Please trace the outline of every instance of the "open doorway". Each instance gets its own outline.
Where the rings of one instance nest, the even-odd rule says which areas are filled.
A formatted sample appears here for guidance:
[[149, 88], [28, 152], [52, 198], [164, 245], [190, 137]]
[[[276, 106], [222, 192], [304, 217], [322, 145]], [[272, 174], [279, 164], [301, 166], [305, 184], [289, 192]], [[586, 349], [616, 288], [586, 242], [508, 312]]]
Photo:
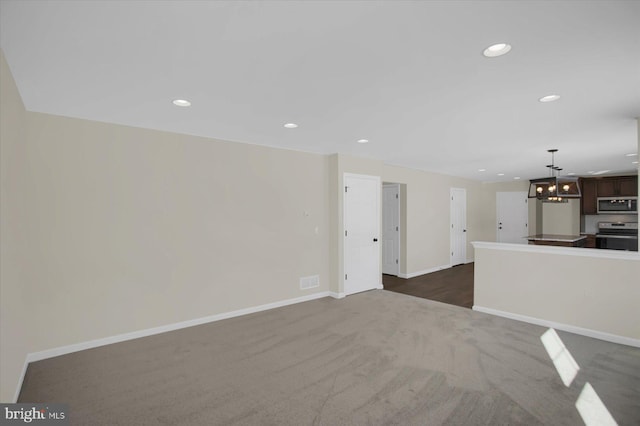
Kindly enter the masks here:
[[[423, 271], [417, 276], [407, 273], [407, 221], [407, 185], [383, 181], [382, 226], [383, 285], [386, 290], [468, 308], [473, 307], [473, 286], [474, 264], [466, 262], [466, 254], [464, 244], [458, 243], [457, 247], [462, 246], [462, 250], [457, 258], [463, 259], [459, 266], [429, 273]], [[456, 196], [452, 195], [456, 214], [452, 215], [453, 230], [460, 230], [466, 244], [466, 191], [462, 189], [454, 192]], [[385, 250], [385, 244], [389, 249], [395, 242], [388, 241], [395, 233], [398, 237], [399, 251]], [[398, 261], [398, 269], [394, 269], [396, 257]], [[394, 221], [395, 217], [399, 218], [397, 226]]]

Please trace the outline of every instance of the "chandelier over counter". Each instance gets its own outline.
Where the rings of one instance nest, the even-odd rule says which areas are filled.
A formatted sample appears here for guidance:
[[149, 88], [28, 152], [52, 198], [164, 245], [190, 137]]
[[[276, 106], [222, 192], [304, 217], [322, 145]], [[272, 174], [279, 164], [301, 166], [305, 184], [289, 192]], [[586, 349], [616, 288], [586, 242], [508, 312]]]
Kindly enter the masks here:
[[535, 198], [544, 202], [565, 203], [570, 199], [581, 198], [581, 193], [577, 177], [565, 176], [560, 176], [560, 171], [563, 169], [554, 165], [554, 155], [557, 149], [549, 149], [548, 152], [551, 153], [552, 159], [551, 164], [546, 166], [549, 170], [550, 176], [543, 178], [534, 179], [530, 180], [530, 185], [528, 198]]

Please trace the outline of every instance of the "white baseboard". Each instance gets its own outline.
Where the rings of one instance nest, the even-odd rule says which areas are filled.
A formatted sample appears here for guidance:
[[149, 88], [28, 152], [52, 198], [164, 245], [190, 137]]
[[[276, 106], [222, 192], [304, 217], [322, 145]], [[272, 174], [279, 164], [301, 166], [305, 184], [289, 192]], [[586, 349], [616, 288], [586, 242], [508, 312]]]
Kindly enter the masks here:
[[84, 350], [144, 337], [194, 326], [272, 309], [308, 301], [330, 296], [336, 298], [340, 298], [345, 297], [343, 293], [336, 293], [325, 291], [304, 296], [232, 311], [161, 326], [78, 343], [27, 354], [22, 373], [17, 386], [14, 402], [18, 402], [17, 401], [27, 369], [29, 363]]
[[573, 333], [614, 343], [626, 345], [640, 348], [640, 340], [623, 336], [613, 334], [566, 324], [546, 320], [494, 309], [474, 305], [472, 309], [476, 311], [498, 316], [556, 329]]
[[452, 266], [449, 264], [445, 265], [443, 265], [432, 268], [427, 269], [420, 271], [405, 274], [401, 273], [397, 276], [405, 279], [413, 278], [422, 275], [442, 270], [450, 268]]
[[345, 297], [345, 293], [343, 292], [329, 292], [329, 296], [336, 299], [341, 299]]

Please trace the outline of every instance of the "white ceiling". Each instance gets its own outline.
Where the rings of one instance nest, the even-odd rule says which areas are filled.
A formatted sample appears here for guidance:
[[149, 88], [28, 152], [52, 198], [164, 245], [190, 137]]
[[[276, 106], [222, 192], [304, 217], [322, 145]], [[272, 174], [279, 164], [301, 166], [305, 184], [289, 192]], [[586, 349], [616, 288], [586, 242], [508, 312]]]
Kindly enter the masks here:
[[[0, 43], [28, 110], [235, 141], [327, 154], [336, 152], [383, 160], [387, 163], [486, 181], [525, 179], [547, 175], [548, 148], [559, 148], [555, 161], [564, 171], [586, 175], [590, 171], [637, 172], [636, 158], [624, 155], [638, 152], [637, 118], [640, 114], [640, 1], [251, 1], [1, 1]], [[503, 41], [514, 46], [508, 55], [489, 59], [481, 55], [486, 46]], [[558, 102], [540, 103], [537, 99], [553, 92], [562, 96]], [[170, 102], [178, 97], [192, 101], [191, 108], [178, 108]], [[289, 121], [300, 125], [292, 131], [282, 127]], [[360, 138], [370, 139], [368, 144], [355, 143]]]

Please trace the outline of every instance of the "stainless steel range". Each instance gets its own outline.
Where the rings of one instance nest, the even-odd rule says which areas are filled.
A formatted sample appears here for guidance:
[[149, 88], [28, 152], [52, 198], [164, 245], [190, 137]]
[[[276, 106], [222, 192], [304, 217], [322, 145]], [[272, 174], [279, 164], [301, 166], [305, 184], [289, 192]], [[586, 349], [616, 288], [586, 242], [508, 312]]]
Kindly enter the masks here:
[[638, 223], [636, 222], [631, 223], [619, 222], [598, 222], [598, 232], [596, 235], [596, 248], [633, 251], [638, 251]]

